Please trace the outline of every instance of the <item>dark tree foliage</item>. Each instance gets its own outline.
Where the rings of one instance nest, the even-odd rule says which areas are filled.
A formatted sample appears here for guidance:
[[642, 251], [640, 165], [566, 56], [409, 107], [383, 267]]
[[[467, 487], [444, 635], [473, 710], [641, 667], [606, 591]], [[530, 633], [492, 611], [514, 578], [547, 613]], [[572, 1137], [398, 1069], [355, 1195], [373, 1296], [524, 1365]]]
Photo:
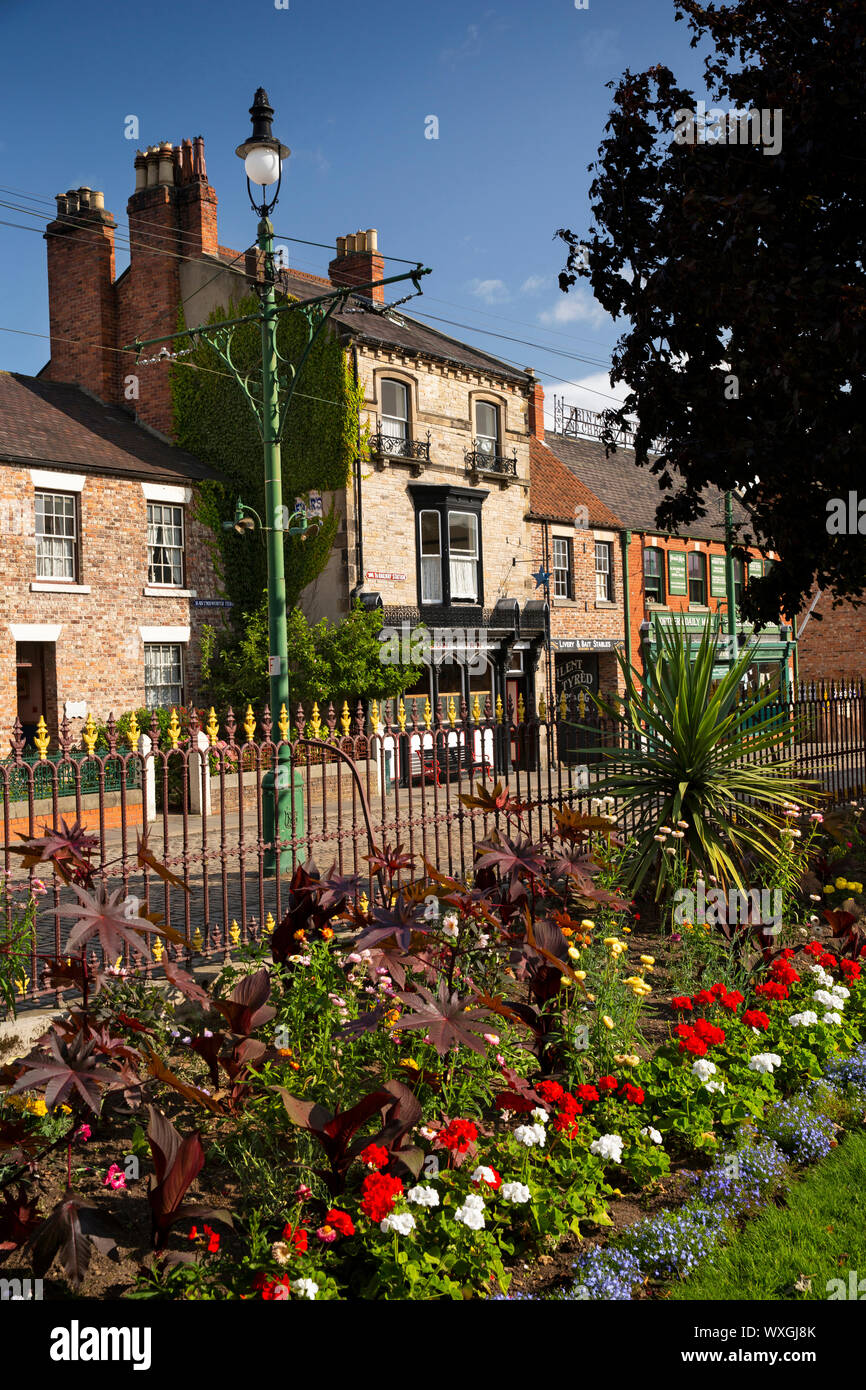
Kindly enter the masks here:
[[[690, 144], [679, 112], [695, 111], [698, 96], [677, 86], [672, 72], [661, 66], [620, 79], [590, 188], [594, 224], [588, 237], [560, 230], [570, 252], [559, 285], [565, 292], [582, 276], [611, 315], [631, 321], [616, 345], [611, 378], [630, 388], [622, 409], [605, 412], [605, 441], [610, 447], [629, 416], [637, 416], [636, 461], [651, 467], [664, 491], [656, 520], [669, 531], [706, 513], [700, 497], [705, 487], [739, 488], [750, 519], [737, 536], [782, 556], [767, 576], [748, 587], [744, 615], [765, 622], [799, 611], [814, 582], [849, 598], [866, 589], [866, 517], [848, 516], [848, 535], [828, 527], [832, 501], [864, 487], [866, 288], [863, 259], [866, 128], [864, 117], [866, 1], [746, 0], [731, 8], [680, 0], [675, 17], [689, 22], [693, 47], [710, 45], [705, 67], [711, 119]], [[753, 122], [732, 124], [726, 113], [754, 109], [781, 114], [781, 147], [773, 154], [779, 120], [752, 144]]]

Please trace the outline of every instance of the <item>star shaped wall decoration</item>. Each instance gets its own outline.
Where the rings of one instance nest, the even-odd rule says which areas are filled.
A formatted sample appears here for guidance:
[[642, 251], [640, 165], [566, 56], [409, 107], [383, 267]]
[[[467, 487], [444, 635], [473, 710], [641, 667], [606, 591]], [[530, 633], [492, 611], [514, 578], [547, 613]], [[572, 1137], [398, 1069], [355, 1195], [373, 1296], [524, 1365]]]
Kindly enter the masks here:
[[545, 571], [542, 565], [532, 576], [535, 580], [536, 588], [543, 587], [547, 587], [550, 577], [550, 571]]

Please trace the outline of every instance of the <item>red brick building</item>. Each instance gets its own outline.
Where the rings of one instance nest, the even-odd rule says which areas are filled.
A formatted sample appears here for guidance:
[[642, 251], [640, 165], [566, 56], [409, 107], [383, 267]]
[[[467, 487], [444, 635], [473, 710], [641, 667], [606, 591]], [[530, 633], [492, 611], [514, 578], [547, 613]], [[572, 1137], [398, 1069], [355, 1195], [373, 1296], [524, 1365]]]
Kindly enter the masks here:
[[804, 682], [823, 681], [858, 681], [866, 678], [866, 605], [857, 607], [847, 601], [834, 608], [832, 590], [814, 590], [808, 604], [798, 618], [798, 633], [797, 654], [799, 679]]
[[[533, 407], [538, 482], [533, 473], [533, 499], [566, 497], [563, 468], [585, 489], [588, 524], [595, 538], [602, 534], [592, 519], [603, 506], [610, 521], [613, 609], [588, 612], [568, 615], [583, 637], [592, 638], [594, 622], [622, 623], [621, 645], [626, 661], [641, 670], [657, 656], [662, 628], [676, 620], [694, 628], [696, 641], [708, 618], [718, 631], [724, 631], [727, 606], [723, 493], [707, 489], [705, 517], [681, 528], [676, 535], [661, 534], [654, 522], [660, 495], [657, 480], [648, 468], [635, 467], [633, 449], [624, 446], [608, 457], [599, 438], [585, 437], [578, 431], [599, 427], [588, 412], [575, 413], [573, 426], [542, 433], [546, 449], [541, 454], [543, 393], [537, 385]], [[749, 646], [753, 654], [751, 681], [763, 684], [793, 679], [793, 633], [787, 623], [766, 627], [756, 635], [751, 625], [738, 621], [739, 649]], [[749, 563], [735, 561], [735, 587], [738, 592], [774, 558], [751, 547]], [[605, 555], [601, 552], [594, 579], [604, 593]], [[559, 510], [560, 515], [582, 504], [576, 494]], [[745, 521], [745, 513], [734, 497], [734, 521]], [[570, 619], [552, 609], [551, 623], [562, 624]], [[608, 671], [599, 670], [602, 687]], [[558, 423], [565, 419], [563, 412], [556, 413]]]

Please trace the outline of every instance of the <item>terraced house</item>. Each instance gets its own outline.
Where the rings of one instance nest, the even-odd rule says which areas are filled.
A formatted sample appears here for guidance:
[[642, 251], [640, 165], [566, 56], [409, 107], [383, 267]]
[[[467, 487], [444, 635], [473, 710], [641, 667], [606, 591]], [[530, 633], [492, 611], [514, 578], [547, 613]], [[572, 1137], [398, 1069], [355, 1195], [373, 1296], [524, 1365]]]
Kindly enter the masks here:
[[[16, 709], [29, 727], [40, 703], [51, 726], [71, 704], [75, 718], [146, 700], [168, 705], [195, 697], [200, 661], [199, 630], [205, 616], [212, 621], [223, 592], [203, 527], [195, 520], [197, 483], [214, 473], [170, 444], [173, 422], [168, 364], [140, 372], [122, 349], [134, 339], [174, 333], [180, 307], [190, 327], [244, 294], [263, 272], [257, 253], [233, 251], [218, 244], [216, 194], [207, 178], [203, 139], [153, 147], [135, 157], [135, 187], [127, 206], [130, 264], [115, 275], [115, 222], [100, 193], [84, 187], [57, 196], [57, 216], [46, 229], [52, 357], [37, 379], [8, 378], [5, 433], [8, 461], [21, 464], [9, 495], [38, 502], [36, 546], [16, 542], [15, 584], [4, 593], [3, 629], [9, 673], [18, 659], [18, 697], [9, 680], [0, 705], [0, 734], [5, 738]], [[475, 349], [386, 304], [382, 287], [347, 299], [331, 320], [363, 392], [362, 429], [369, 428], [370, 447], [345, 488], [304, 499], [310, 509], [336, 507], [341, 521], [328, 565], [301, 598], [309, 619], [342, 617], [356, 599], [381, 610], [390, 636], [405, 643], [422, 627], [427, 635], [424, 677], [410, 694], [444, 708], [532, 701], [545, 635], [545, 604], [533, 581], [528, 509], [532, 375]], [[278, 292], [299, 299], [384, 278], [385, 262], [373, 229], [336, 238], [336, 253], [323, 276], [284, 267], [279, 273]], [[39, 481], [38, 470], [65, 476]]]

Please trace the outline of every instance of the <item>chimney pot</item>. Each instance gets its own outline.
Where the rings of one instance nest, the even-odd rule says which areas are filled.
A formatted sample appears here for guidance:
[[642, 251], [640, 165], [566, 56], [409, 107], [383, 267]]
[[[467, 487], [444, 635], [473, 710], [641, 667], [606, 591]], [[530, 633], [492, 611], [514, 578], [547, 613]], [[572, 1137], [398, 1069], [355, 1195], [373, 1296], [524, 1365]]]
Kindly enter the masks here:
[[353, 234], [349, 234], [346, 238], [346, 255], [353, 254], [356, 250], [356, 236]]
[[157, 186], [159, 179], [159, 159], [157, 147], [153, 146], [148, 148], [146, 159], [146, 170], [147, 174], [146, 185], [148, 188]]
[[367, 229], [366, 236], [366, 249], [374, 253], [378, 251], [378, 232], [376, 228]]
[[78, 191], [79, 210], [83, 212], [90, 209], [90, 195], [91, 191], [88, 186], [81, 186]]
[[68, 210], [67, 194], [60, 194], [56, 195], [57, 211], [58, 218], [66, 214]]
[[69, 213], [73, 214], [78, 212], [78, 190], [72, 189], [68, 190], [66, 195]]
[[147, 178], [147, 162], [145, 154], [141, 150], [137, 150], [134, 162], [135, 176], [135, 191], [137, 192], [146, 186]]
[[160, 185], [173, 184], [174, 180], [173, 158], [171, 142], [163, 142], [159, 148], [158, 161], [158, 181]]
[[91, 191], [90, 198], [90, 205], [92, 210], [103, 211], [104, 209], [104, 191]]
[[336, 239], [336, 250], [338, 258], [346, 255], [346, 237], [338, 236]]

